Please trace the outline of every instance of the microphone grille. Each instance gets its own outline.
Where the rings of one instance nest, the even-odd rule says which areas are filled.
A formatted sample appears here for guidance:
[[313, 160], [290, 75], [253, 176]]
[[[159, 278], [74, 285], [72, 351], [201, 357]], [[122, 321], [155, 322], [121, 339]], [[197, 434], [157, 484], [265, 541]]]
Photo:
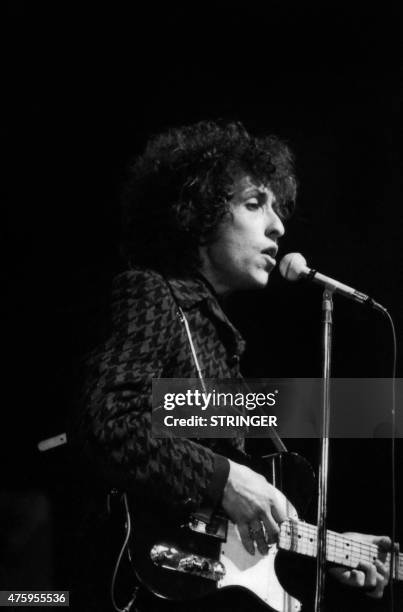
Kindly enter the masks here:
[[302, 273], [307, 270], [306, 263], [306, 259], [299, 253], [289, 253], [284, 256], [281, 261], [279, 267], [281, 275], [286, 279], [290, 281], [294, 281], [298, 279]]

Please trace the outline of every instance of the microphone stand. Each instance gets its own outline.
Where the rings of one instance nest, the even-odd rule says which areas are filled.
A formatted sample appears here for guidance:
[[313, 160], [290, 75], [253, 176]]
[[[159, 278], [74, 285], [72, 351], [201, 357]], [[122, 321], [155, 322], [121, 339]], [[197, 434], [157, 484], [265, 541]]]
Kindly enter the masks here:
[[332, 291], [326, 288], [324, 291], [322, 301], [322, 308], [323, 316], [322, 320], [323, 346], [323, 377], [322, 400], [322, 426], [321, 449], [321, 457], [319, 471], [319, 484], [318, 507], [317, 522], [318, 526], [317, 533], [317, 553], [316, 576], [315, 607], [315, 612], [322, 612], [324, 609], [324, 600], [327, 533], [326, 529], [327, 523], [327, 498], [329, 463], [329, 437], [330, 415], [330, 377], [332, 334], [332, 314], [333, 308]]

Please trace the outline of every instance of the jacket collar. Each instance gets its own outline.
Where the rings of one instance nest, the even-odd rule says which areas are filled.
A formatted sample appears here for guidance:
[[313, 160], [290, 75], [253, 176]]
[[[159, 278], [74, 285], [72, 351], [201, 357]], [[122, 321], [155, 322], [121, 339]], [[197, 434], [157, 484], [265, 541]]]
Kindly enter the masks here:
[[189, 310], [201, 302], [212, 299], [217, 300], [217, 296], [213, 288], [204, 277], [198, 275], [185, 278], [169, 278], [167, 279], [177, 302], [184, 310]]
[[219, 302], [218, 296], [211, 284], [200, 274], [186, 278], [167, 278], [173, 294], [178, 304], [183, 310], [188, 311], [198, 305], [205, 304], [210, 313], [224, 325], [232, 337], [231, 345], [234, 351], [240, 356], [245, 350], [245, 342], [240, 333], [234, 326], [228, 318], [222, 308]]

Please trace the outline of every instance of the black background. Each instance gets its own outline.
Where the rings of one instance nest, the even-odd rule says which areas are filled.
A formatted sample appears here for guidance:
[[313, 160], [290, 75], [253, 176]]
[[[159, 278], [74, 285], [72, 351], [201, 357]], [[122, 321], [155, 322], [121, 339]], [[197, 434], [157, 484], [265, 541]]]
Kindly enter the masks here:
[[[56, 519], [53, 524], [55, 587], [65, 586], [62, 563], [67, 553], [57, 525], [67, 519], [67, 483], [73, 475], [64, 450], [41, 457], [36, 449], [36, 441], [64, 430], [71, 407], [72, 388], [78, 357], [91, 341], [90, 324], [99, 303], [106, 297], [111, 276], [118, 265], [119, 191], [129, 159], [142, 150], [148, 135], [169, 126], [215, 117], [241, 119], [251, 131], [273, 132], [288, 140], [296, 154], [300, 204], [281, 246], [281, 252], [302, 251], [310, 265], [367, 293], [389, 308], [397, 326], [398, 350], [401, 345], [403, 281], [402, 276], [402, 69], [398, 11], [391, 4], [374, 7], [326, 2], [326, 9], [289, 2], [111, 3], [101, 6], [88, 3], [34, 3], [9, 1], [6, 101], [3, 117], [7, 133], [7, 251], [3, 354], [5, 358], [2, 463], [6, 490], [43, 492]], [[276, 273], [266, 291], [237, 297], [231, 308], [232, 316], [249, 343], [243, 369], [251, 376], [320, 376], [320, 289], [286, 284]], [[336, 442], [331, 449], [330, 513], [334, 528], [386, 533], [390, 530], [390, 442]], [[341, 377], [389, 377], [392, 373], [392, 345], [390, 328], [382, 316], [336, 297], [333, 375]], [[304, 451], [316, 463], [318, 446], [292, 440], [289, 447]]]

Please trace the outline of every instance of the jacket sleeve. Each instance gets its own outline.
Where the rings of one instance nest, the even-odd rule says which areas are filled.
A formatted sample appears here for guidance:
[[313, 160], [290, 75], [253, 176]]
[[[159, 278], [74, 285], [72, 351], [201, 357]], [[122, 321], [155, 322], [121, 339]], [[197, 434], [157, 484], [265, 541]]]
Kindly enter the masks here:
[[219, 503], [229, 470], [229, 463], [226, 458], [195, 442], [180, 438], [154, 438], [151, 434], [151, 390], [152, 378], [161, 378], [167, 365], [180, 350], [190, 350], [180, 322], [176, 314], [176, 305], [164, 279], [156, 273], [147, 271], [130, 271], [119, 276], [115, 281], [112, 295], [111, 332], [106, 342], [91, 354], [87, 362], [87, 371], [82, 404], [81, 435], [84, 439], [87, 452], [112, 486], [119, 486], [130, 492], [174, 507], [183, 506], [192, 510], [207, 503], [213, 506]]

